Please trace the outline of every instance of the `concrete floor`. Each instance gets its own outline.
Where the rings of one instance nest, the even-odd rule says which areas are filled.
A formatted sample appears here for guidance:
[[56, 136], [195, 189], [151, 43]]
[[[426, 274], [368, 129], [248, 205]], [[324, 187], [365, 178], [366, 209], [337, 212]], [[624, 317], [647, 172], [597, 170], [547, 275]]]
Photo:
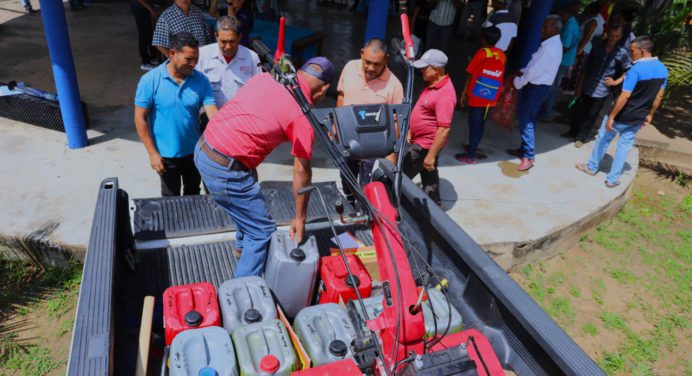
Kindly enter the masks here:
[[[97, 189], [102, 179], [115, 176], [131, 197], [153, 197], [159, 194], [158, 177], [151, 169], [144, 149], [137, 138], [132, 121], [132, 98], [139, 75], [135, 25], [127, 2], [99, 2], [87, 10], [67, 13], [82, 97], [89, 105], [92, 129], [88, 131], [91, 146], [78, 150], [67, 150], [64, 134], [0, 118], [0, 192], [0, 237], [14, 237], [40, 233], [47, 241], [84, 248], [88, 241]], [[514, 167], [519, 162], [503, 152], [519, 144], [518, 132], [506, 131], [489, 122], [481, 147], [489, 157], [475, 166], [462, 166], [453, 159], [467, 138], [466, 113], [457, 111], [454, 118], [452, 136], [440, 159], [443, 206], [453, 219], [507, 268], [525, 260], [533, 249], [538, 255], [563, 249], [589, 226], [594, 224], [594, 215], [612, 212], [608, 208], [621, 205], [637, 169], [638, 153], [636, 148], [630, 155], [621, 186], [614, 189], [604, 187], [604, 173], [591, 177], [577, 171], [573, 164], [586, 161], [592, 148], [590, 143], [579, 149], [558, 136], [566, 126], [539, 122], [537, 133], [537, 165], [527, 173], [517, 173]], [[18, 1], [2, 0], [0, 5], [0, 56], [4, 57], [0, 81], [23, 80], [42, 88], [53, 88], [52, 74], [39, 15], [21, 16]], [[322, 30], [329, 34], [324, 51], [340, 67], [356, 55], [362, 40], [364, 17], [338, 7], [318, 6], [309, 1], [307, 10], [287, 8], [294, 24]], [[286, 143], [277, 149], [259, 169], [260, 179], [290, 180], [292, 163]], [[458, 89], [463, 83], [463, 70], [470, 46], [454, 41], [450, 44], [450, 72]], [[314, 162], [314, 181], [337, 180], [338, 175], [318, 145]], [[390, 18], [390, 33], [399, 28]], [[318, 10], [321, 17], [307, 16]], [[331, 97], [324, 105], [334, 104]]]

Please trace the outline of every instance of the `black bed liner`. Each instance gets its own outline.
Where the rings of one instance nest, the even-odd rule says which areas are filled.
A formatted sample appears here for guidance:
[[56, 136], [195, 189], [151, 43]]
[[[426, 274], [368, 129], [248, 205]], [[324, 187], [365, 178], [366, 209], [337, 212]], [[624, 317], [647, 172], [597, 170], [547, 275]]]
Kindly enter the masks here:
[[[232, 276], [235, 262], [231, 254], [233, 242], [227, 241], [133, 252], [133, 237], [130, 227], [127, 193], [118, 189], [116, 178], [110, 178], [101, 184], [84, 271], [67, 375], [82, 375], [128, 374], [134, 368], [134, 355], [139, 316], [141, 312], [141, 297], [148, 294], [158, 296], [167, 286], [207, 280], [217, 285]], [[450, 299], [463, 316], [465, 328], [478, 328], [489, 338], [503, 366], [519, 375], [599, 375], [604, 374], [593, 361], [471, 238], [408, 179], [404, 179], [402, 194], [402, 221], [400, 228], [423, 259], [431, 265], [437, 274], [450, 280]], [[278, 187], [272, 206], [286, 209], [289, 205], [277, 201], [292, 200], [289, 189]], [[315, 232], [323, 250], [332, 234], [327, 231]], [[369, 231], [354, 231], [365, 244], [373, 244]], [[191, 226], [186, 230], [191, 234], [204, 233], [208, 228]], [[200, 208], [190, 208], [188, 212], [177, 212], [181, 216], [189, 215]], [[323, 211], [315, 209], [310, 215], [323, 217]], [[135, 254], [134, 272], [129, 266]], [[149, 200], [135, 200], [145, 206]], [[162, 203], [169, 199], [152, 199]]]
[[[133, 223], [134, 237], [139, 240], [166, 239], [218, 233], [236, 229], [235, 225], [229, 216], [215, 202], [211, 196], [191, 196], [139, 199], [132, 199]], [[278, 226], [288, 225], [295, 214], [295, 210], [291, 182], [266, 181], [261, 183], [261, 189], [267, 203], [269, 212]], [[316, 183], [327, 202], [333, 202], [342, 197], [334, 182]], [[308, 207], [308, 217], [313, 219], [324, 218], [324, 210], [318, 200], [310, 200]], [[331, 218], [338, 218], [334, 207], [329, 207]], [[352, 213], [352, 208], [345, 202], [345, 214]]]

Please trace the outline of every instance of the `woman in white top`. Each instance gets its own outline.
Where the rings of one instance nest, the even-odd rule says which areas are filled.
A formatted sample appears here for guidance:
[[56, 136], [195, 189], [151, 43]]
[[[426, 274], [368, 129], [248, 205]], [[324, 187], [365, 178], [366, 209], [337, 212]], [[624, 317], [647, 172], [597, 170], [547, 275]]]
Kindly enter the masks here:
[[586, 20], [582, 26], [582, 39], [577, 50], [577, 55], [588, 55], [591, 50], [591, 40], [596, 37], [603, 35], [605, 21], [600, 13], [600, 8], [597, 2], [593, 2], [586, 7], [583, 12]]
[[595, 38], [602, 36], [604, 31], [604, 20], [600, 13], [600, 8], [597, 2], [593, 2], [586, 7], [582, 13], [582, 18], [586, 20], [581, 24], [580, 29], [582, 37], [577, 49], [577, 58], [575, 64], [572, 66], [569, 78], [568, 91], [574, 91], [582, 75], [583, 66], [591, 50], [591, 41]]

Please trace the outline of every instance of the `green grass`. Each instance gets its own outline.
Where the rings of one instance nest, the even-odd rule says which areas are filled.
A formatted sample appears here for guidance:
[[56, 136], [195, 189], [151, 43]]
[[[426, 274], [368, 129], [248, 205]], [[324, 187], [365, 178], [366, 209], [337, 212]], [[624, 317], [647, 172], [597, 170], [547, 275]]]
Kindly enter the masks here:
[[[21, 261], [0, 259], [0, 296], [7, 305], [6, 313], [14, 313], [26, 320], [50, 320], [55, 330], [50, 334], [35, 333], [36, 338], [19, 341], [16, 334], [0, 322], [0, 374], [5, 370], [11, 370], [20, 375], [45, 375], [66, 365], [66, 359], [56, 359], [48, 348], [43, 346], [50, 338], [60, 338], [71, 331], [74, 322], [73, 318], [61, 317], [74, 306], [81, 279], [81, 265], [75, 262], [63, 268], [52, 268], [44, 272]], [[46, 311], [48, 317], [31, 317]]]
[[[692, 363], [681, 343], [687, 346], [692, 339], [692, 248], [692, 194], [662, 196], [635, 191], [625, 206], [611, 221], [602, 224], [581, 238], [579, 247], [593, 257], [588, 264], [577, 264], [567, 270], [557, 262], [524, 266], [520, 271], [527, 291], [553, 318], [575, 336], [587, 336], [596, 339], [617, 335], [618, 343], [601, 351], [597, 361], [607, 374], [640, 375], [667, 374], [683, 374], [692, 376]], [[586, 302], [593, 307], [585, 312], [593, 312], [594, 302], [599, 312], [589, 318], [581, 309], [578, 318], [574, 308]], [[672, 366], [660, 368], [656, 363], [663, 358], [674, 361]], [[622, 300], [617, 311], [607, 299], [611, 297]], [[587, 287], [577, 287], [576, 278], [589, 280]], [[562, 261], [575, 263], [575, 259], [563, 256]], [[554, 271], [561, 267], [569, 277]], [[575, 319], [584, 324], [573, 329]], [[624, 291], [628, 294], [614, 296], [616, 291]], [[634, 331], [634, 327], [651, 328]], [[611, 278], [618, 284], [613, 288]]]
[[32, 346], [24, 348], [12, 342], [9, 342], [2, 347], [4, 351], [0, 356], [0, 366], [12, 370], [19, 371], [21, 375], [25, 376], [44, 375], [59, 368], [67, 362], [63, 360], [55, 360], [48, 349], [40, 346]]
[[591, 323], [586, 323], [588, 324], [584, 324], [581, 329], [583, 333], [584, 333], [588, 334], [592, 336], [596, 336], [598, 333], [598, 329], [595, 325]]
[[617, 329], [622, 330], [626, 328], [626, 324], [624, 319], [618, 314], [613, 312], [604, 312], [600, 317], [602, 321], [607, 328]]

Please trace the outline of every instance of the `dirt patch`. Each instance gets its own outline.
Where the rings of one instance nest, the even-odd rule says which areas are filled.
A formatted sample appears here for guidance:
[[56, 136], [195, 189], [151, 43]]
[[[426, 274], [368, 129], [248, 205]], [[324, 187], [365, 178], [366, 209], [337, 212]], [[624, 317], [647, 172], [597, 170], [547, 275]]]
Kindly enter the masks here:
[[578, 244], [553, 258], [527, 266], [511, 274], [607, 373], [644, 375], [657, 374], [689, 374], [692, 370], [692, 357], [688, 351], [692, 336], [690, 306], [692, 302], [692, 293], [689, 269], [692, 258], [692, 196], [690, 188], [684, 188], [643, 168], [637, 175], [629, 202], [613, 220], [598, 227], [583, 237]]

